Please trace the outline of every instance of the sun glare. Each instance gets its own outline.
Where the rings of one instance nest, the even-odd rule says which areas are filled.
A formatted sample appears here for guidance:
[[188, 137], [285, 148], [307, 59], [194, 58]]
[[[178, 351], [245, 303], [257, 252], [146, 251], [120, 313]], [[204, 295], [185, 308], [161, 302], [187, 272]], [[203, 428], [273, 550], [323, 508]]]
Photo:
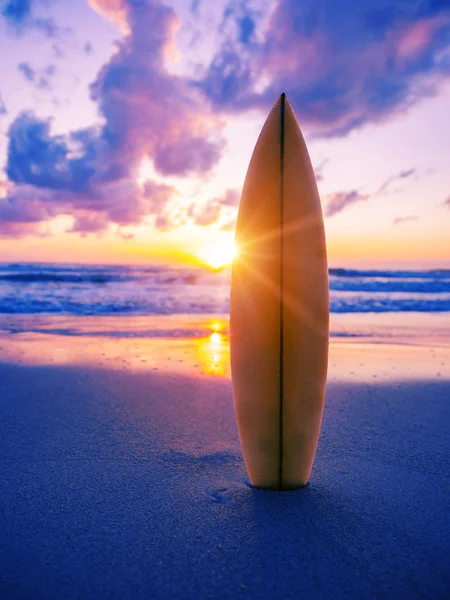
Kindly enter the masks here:
[[237, 254], [237, 248], [234, 242], [207, 247], [199, 251], [198, 254], [202, 261], [210, 267], [214, 269], [218, 269], [230, 265]]

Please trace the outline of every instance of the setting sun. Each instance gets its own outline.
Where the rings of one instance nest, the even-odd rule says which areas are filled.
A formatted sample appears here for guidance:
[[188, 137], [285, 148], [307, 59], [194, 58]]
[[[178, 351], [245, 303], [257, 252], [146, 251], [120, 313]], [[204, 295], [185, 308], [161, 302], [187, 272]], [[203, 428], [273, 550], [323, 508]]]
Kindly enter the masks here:
[[218, 269], [230, 265], [237, 254], [237, 248], [234, 242], [212, 246], [201, 249], [198, 253], [198, 255], [205, 264], [214, 269]]

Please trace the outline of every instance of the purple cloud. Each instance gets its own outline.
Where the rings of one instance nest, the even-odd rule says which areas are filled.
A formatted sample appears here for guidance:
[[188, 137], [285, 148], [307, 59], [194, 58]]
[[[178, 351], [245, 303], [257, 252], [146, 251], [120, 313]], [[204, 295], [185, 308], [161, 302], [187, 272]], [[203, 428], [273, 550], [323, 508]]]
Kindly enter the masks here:
[[442, 56], [442, 51], [450, 46], [450, 5], [447, 1], [429, 0], [422, 2], [403, 1], [381, 10], [378, 0], [356, 3], [352, 0], [337, 2], [330, 0], [279, 0], [275, 5], [268, 22], [259, 24], [258, 42], [242, 37], [238, 27], [233, 37], [227, 36], [218, 52], [214, 56], [204, 76], [197, 83], [220, 110], [233, 112], [255, 107], [268, 108], [282, 91], [286, 92], [300, 119], [313, 134], [327, 136], [340, 136], [369, 122], [376, 122], [403, 111], [424, 97], [435, 93], [439, 80], [450, 76], [450, 65]]
[[[103, 66], [91, 88], [91, 94], [104, 118], [104, 125], [71, 132], [67, 135], [51, 135], [51, 120], [42, 120], [29, 113], [21, 113], [10, 126], [6, 172], [15, 187], [10, 193], [21, 199], [15, 214], [20, 223], [20, 210], [27, 211], [27, 203], [34, 201], [28, 190], [34, 188], [38, 204], [44, 209], [39, 214], [43, 221], [59, 214], [74, 215], [73, 232], [101, 231], [110, 223], [121, 225], [136, 225], [149, 215], [154, 217], [154, 226], [166, 229], [179, 222], [181, 217], [168, 208], [172, 198], [176, 198], [176, 190], [170, 186], [148, 182], [143, 188], [136, 183], [139, 166], [145, 157], [149, 157], [160, 174], [183, 176], [206, 173], [219, 160], [224, 146], [221, 136], [221, 123], [213, 114], [198, 90], [182, 77], [168, 73], [165, 67], [165, 54], [170, 47], [178, 21], [173, 10], [155, 0], [146, 2], [95, 0], [95, 7], [120, 24], [126, 33], [110, 60]], [[30, 81], [36, 81], [37, 73], [24, 62], [21, 70]]]
[[88, 55], [92, 54], [94, 50], [92, 45], [91, 42], [87, 41], [84, 45], [83, 47], [83, 51]]
[[192, 205], [189, 210], [189, 215], [193, 217], [195, 225], [203, 226], [207, 226], [217, 222], [222, 214], [222, 208], [228, 209], [237, 207], [239, 203], [240, 197], [239, 191], [234, 189], [227, 189], [222, 197], [214, 198], [202, 206]]
[[9, 191], [6, 197], [0, 200], [0, 237], [13, 237], [23, 235], [32, 234], [37, 235], [41, 233], [41, 222], [45, 221], [51, 218], [55, 215], [51, 205], [46, 204], [45, 199], [43, 194], [36, 194], [32, 188], [26, 187]]
[[387, 188], [393, 183], [399, 181], [409, 178], [417, 173], [417, 171], [415, 168], [411, 168], [403, 171], [395, 175], [391, 176], [384, 181], [376, 193], [376, 196], [386, 192]]
[[206, 226], [210, 225], [214, 223], [218, 220], [220, 214], [221, 208], [220, 204], [216, 202], [211, 202], [201, 209], [201, 210], [194, 214], [194, 224], [201, 226]]
[[79, 213], [75, 218], [72, 227], [67, 230], [67, 232], [73, 232], [80, 233], [81, 237], [85, 237], [89, 233], [95, 233], [99, 234], [107, 229], [109, 222], [105, 214], [101, 213], [85, 212], [87, 213]]
[[443, 206], [449, 207], [450, 209], [450, 196], [443, 202]]
[[222, 206], [237, 207], [240, 201], [240, 191], [235, 189], [229, 189], [225, 191], [223, 196], [216, 199]]
[[27, 62], [23, 62], [18, 65], [18, 69], [23, 75], [27, 81], [33, 84], [36, 88], [41, 90], [50, 89], [51, 85], [50, 82], [52, 77], [55, 75], [56, 69], [55, 65], [49, 65], [43, 69], [39, 70], [33, 69]]
[[31, 0], [7, 0], [3, 8], [1, 13], [4, 18], [11, 24], [19, 24], [23, 23], [27, 19], [28, 19], [31, 13]]
[[18, 34], [22, 33], [27, 29], [33, 29], [39, 31], [47, 37], [56, 37], [61, 31], [52, 18], [47, 18], [37, 17], [33, 16], [34, 8], [39, 4], [44, 6], [48, 3], [44, 0], [6, 0], [0, 14], [1, 14], [11, 29]]
[[[127, 3], [123, 1], [114, 3], [118, 7], [114, 14], [125, 19], [130, 32], [118, 46], [118, 50], [108, 63], [102, 68], [96, 81], [92, 86], [92, 94], [106, 120], [103, 136], [110, 148], [111, 153], [130, 164], [134, 164], [146, 155], [151, 157], [157, 170], [164, 175], [184, 175], [207, 172], [219, 159], [223, 148], [218, 121], [212, 114], [201, 95], [185, 79], [168, 73], [164, 68], [164, 56], [170, 46], [178, 21], [172, 9], [156, 1]], [[110, 2], [95, 2], [110, 11]]]
[[7, 114], [7, 110], [2, 98], [2, 97], [0, 93], [0, 117], [3, 115]]
[[328, 203], [325, 210], [325, 216], [328, 217], [334, 216], [342, 211], [347, 207], [358, 202], [364, 201], [368, 200], [370, 196], [366, 194], [361, 194], [358, 190], [354, 190], [349, 192], [339, 192], [331, 194], [328, 198]]

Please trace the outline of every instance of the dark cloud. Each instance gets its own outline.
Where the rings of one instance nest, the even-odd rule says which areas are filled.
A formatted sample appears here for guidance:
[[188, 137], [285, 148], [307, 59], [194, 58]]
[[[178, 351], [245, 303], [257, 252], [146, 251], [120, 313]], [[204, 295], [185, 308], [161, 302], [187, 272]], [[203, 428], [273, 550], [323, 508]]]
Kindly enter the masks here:
[[[10, 181], [15, 183], [32, 185], [38, 188], [59, 189], [74, 191], [81, 191], [87, 188], [94, 173], [96, 152], [95, 145], [95, 130], [87, 130], [76, 132], [68, 136], [52, 136], [50, 132], [50, 120], [42, 120], [29, 113], [22, 113], [14, 120], [9, 129], [8, 158], [6, 172]], [[78, 142], [81, 149], [80, 154], [75, 158], [71, 158], [70, 144], [75, 148]]]
[[331, 194], [328, 198], [328, 202], [325, 211], [325, 216], [330, 217], [335, 215], [342, 211], [350, 205], [360, 202], [368, 200], [370, 196], [366, 194], [363, 194], [356, 190], [348, 192], [338, 192]]
[[28, 29], [33, 29], [38, 31], [47, 37], [56, 37], [61, 31], [52, 18], [34, 17], [34, 10], [37, 5], [45, 5], [49, 3], [44, 0], [7, 0], [1, 10], [1, 14], [12, 30], [19, 34]]
[[224, 111], [239, 111], [255, 107], [267, 110], [281, 92], [285, 91], [303, 123], [316, 135], [340, 136], [369, 122], [376, 122], [403, 111], [424, 97], [435, 93], [439, 80], [450, 76], [450, 63], [441, 57], [442, 51], [450, 46], [450, 4], [447, 0], [415, 2], [404, 0], [381, 10], [378, 0], [357, 3], [352, 0], [337, 2], [333, 0], [278, 0], [272, 12], [267, 26], [259, 31], [258, 42], [249, 45], [238, 26], [233, 39], [228, 35], [213, 58], [204, 77], [197, 83], [212, 100], [217, 108]]
[[449, 207], [450, 209], [450, 196], [443, 202], [443, 206]]
[[[104, 119], [104, 125], [71, 132], [67, 135], [51, 135], [51, 120], [42, 120], [30, 113], [21, 113], [10, 126], [6, 172], [15, 189], [10, 192], [21, 198], [15, 213], [20, 222], [20, 210], [27, 211], [27, 203], [36, 201], [43, 211], [34, 213], [44, 220], [58, 214], [69, 214], [75, 218], [71, 232], [101, 231], [111, 222], [122, 226], [139, 224], [146, 216], [153, 216], [156, 228], [166, 229], [182, 221], [182, 211], [169, 210], [172, 198], [176, 198], [176, 190], [170, 186], [148, 182], [142, 187], [136, 183], [139, 166], [144, 158], [149, 157], [160, 174], [183, 176], [206, 173], [220, 158], [223, 147], [221, 125], [197, 90], [186, 79], [168, 73], [165, 67], [165, 55], [170, 48], [177, 23], [175, 12], [157, 0], [140, 1], [130, 0], [93, 0], [92, 4], [119, 23], [127, 32], [108, 63], [103, 66], [90, 90]], [[37, 81], [37, 72], [24, 62], [21, 71], [33, 83]], [[27, 192], [30, 188], [36, 191], [35, 198]]]
[[1, 12], [2, 16], [11, 24], [21, 24], [30, 17], [31, 11], [31, 0], [7, 0]]
[[230, 0], [225, 7], [223, 14], [222, 22], [220, 26], [221, 33], [228, 30], [234, 33], [234, 37], [237, 41], [246, 46], [250, 44], [254, 41], [254, 37], [258, 15], [256, 11], [252, 8], [247, 0]]
[[35, 71], [26, 63], [20, 63], [17, 68], [24, 76], [28, 81], [34, 81], [35, 77]]
[[395, 225], [417, 220], [419, 218], [418, 215], [411, 215], [407, 216], [401, 217], [397, 217], [391, 222]]
[[402, 171], [399, 173], [391, 176], [384, 181], [381, 185], [376, 193], [378, 195], [385, 193], [392, 183], [404, 180], [409, 178], [417, 174], [417, 170], [414, 168], [410, 168], [410, 169]]
[[32, 68], [29, 63], [23, 62], [18, 65], [18, 70], [22, 73], [26, 80], [34, 85], [38, 89], [42, 90], [46, 90], [51, 89], [51, 78], [55, 75], [56, 69], [55, 65], [49, 65], [43, 69], [37, 70]]

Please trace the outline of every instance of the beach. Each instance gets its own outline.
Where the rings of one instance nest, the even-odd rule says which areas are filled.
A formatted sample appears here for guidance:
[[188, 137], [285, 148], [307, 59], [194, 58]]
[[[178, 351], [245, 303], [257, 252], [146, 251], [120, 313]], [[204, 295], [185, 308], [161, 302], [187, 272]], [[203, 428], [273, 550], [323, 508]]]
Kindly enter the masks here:
[[233, 408], [226, 315], [91, 318], [2, 316], [0, 349], [2, 478], [0, 497], [2, 534], [0, 588], [4, 598], [331, 598], [444, 598], [449, 588], [448, 480], [450, 371], [449, 320], [446, 314], [395, 316], [396, 327], [370, 315], [356, 320], [340, 314], [332, 317], [329, 376], [321, 435], [309, 486], [289, 493], [252, 489], [243, 465]]
[[0, 56], [3, 60], [0, 117], [0, 600], [450, 600], [450, 196], [448, 179], [450, 82], [450, 0], [378, 2], [145, 0], [5, 0], [0, 3]]

